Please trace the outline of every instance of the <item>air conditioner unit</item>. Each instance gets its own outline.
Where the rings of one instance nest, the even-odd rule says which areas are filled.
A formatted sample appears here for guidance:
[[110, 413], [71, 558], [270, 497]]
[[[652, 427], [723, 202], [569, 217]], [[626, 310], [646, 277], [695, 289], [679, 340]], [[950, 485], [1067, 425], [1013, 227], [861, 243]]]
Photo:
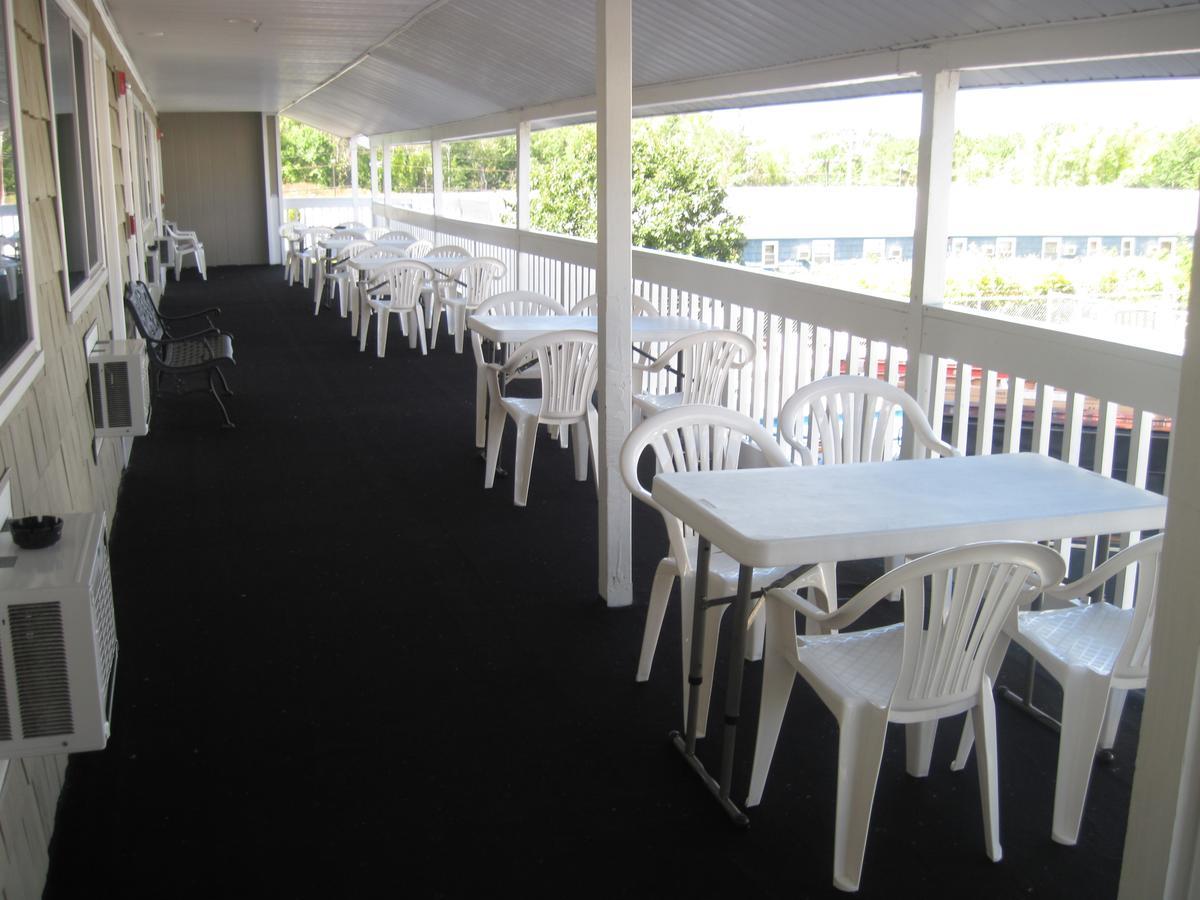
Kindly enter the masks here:
[[0, 758], [103, 749], [108, 739], [117, 657], [117, 645], [104, 515], [97, 513], [65, 515], [62, 537], [53, 547], [34, 550], [18, 549], [6, 527], [0, 537]]
[[124, 437], [141, 436], [148, 434], [150, 389], [147, 357], [145, 343], [142, 339], [98, 341], [89, 355], [90, 390], [96, 437]]

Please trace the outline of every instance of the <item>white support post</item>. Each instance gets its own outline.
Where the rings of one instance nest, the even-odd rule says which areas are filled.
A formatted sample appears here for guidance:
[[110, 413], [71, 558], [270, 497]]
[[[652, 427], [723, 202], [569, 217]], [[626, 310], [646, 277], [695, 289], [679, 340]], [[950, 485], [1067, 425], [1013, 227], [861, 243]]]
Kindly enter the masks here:
[[359, 136], [355, 135], [349, 140], [349, 157], [352, 207], [353, 211], [352, 219], [359, 221], [359, 184], [358, 161], [358, 148]]
[[443, 169], [442, 142], [434, 139], [431, 143], [432, 178], [432, 190], [433, 212], [435, 223], [435, 230], [439, 232], [438, 220], [443, 214]]
[[378, 201], [379, 181], [379, 160], [376, 146], [370, 146], [370, 154], [369, 169], [371, 182], [370, 189], [371, 215], [371, 226], [379, 224], [375, 221], [374, 204]]
[[[923, 353], [924, 307], [940, 304], [943, 296], [954, 139], [954, 107], [959, 78], [957, 71], [938, 71], [924, 73], [917, 178], [917, 202], [914, 238], [908, 327], [905, 389], [929, 415], [933, 358]], [[910, 429], [905, 427], [902, 453], [905, 458], [928, 456], [926, 448], [915, 446]]]
[[263, 153], [265, 196], [264, 201], [266, 206], [268, 259], [269, 264], [277, 265], [283, 262], [280, 234], [282, 207], [282, 197], [278, 192], [279, 176], [276, 170], [280, 156], [278, 142], [279, 117], [263, 113], [262, 117]]
[[385, 145], [383, 153], [383, 186], [384, 202], [386, 206], [391, 206], [393, 202], [393, 184], [392, 177], [393, 155], [393, 145], [389, 143]]
[[609, 606], [629, 606], [632, 602], [631, 496], [622, 481], [619, 462], [622, 445], [631, 428], [632, 312], [632, 0], [597, 0], [597, 42], [598, 256], [597, 274], [599, 354], [599, 435], [598, 439], [599, 529], [599, 592]]
[[[1165, 542], [1160, 565], [1157, 606], [1152, 635], [1153, 650], [1138, 748], [1119, 891], [1120, 899], [1197, 897], [1200, 889], [1200, 607], [1195, 602], [1195, 535], [1200, 532], [1200, 472], [1194, 461], [1200, 453], [1200, 306], [1200, 254], [1193, 257], [1190, 305], [1182, 367], [1178, 412], [1170, 438], [1169, 494]], [[1200, 246], [1200, 225], [1195, 240]]]
[[[516, 134], [517, 142], [517, 180], [516, 203], [517, 251], [517, 289], [528, 289], [530, 284], [529, 261], [527, 256], [522, 250], [521, 234], [529, 230], [531, 223], [530, 201], [532, 193], [530, 148], [531, 138], [531, 123], [527, 121], [518, 122]], [[568, 299], [560, 296], [560, 301]]]

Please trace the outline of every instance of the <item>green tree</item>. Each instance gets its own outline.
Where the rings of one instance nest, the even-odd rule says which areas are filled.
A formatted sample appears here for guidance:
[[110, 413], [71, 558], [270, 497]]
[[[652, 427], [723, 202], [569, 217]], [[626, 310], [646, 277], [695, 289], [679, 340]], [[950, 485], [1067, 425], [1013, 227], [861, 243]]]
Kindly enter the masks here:
[[1137, 182], [1137, 186], [1186, 189], [1195, 191], [1200, 183], [1200, 124], [1193, 124], [1186, 128], [1165, 137], [1157, 150], [1149, 158], [1146, 172]]
[[[677, 117], [635, 122], [633, 138], [633, 238], [637, 246], [726, 261], [737, 261], [744, 240], [741, 217], [732, 216], [725, 208], [726, 188], [721, 176], [733, 177], [722, 150], [729, 145], [713, 140], [692, 141], [697, 130]], [[587, 238], [596, 235], [596, 136], [594, 126], [576, 126], [535, 133], [531, 145], [534, 196], [530, 207], [534, 228]]]

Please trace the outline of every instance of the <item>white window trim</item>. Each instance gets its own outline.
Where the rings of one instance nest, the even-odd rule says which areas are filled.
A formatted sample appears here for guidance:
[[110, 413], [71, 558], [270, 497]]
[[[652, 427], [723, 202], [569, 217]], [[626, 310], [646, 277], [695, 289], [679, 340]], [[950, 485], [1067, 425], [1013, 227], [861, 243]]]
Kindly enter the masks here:
[[[29, 325], [29, 337], [26, 343], [0, 373], [0, 422], [5, 421], [18, 405], [30, 387], [44, 369], [45, 359], [41, 344], [36, 299], [36, 286], [38, 282], [34, 268], [34, 254], [29, 251], [28, 232], [31, 220], [24, 180], [25, 164], [21, 118], [19, 113], [11, 116], [13, 151], [14, 182], [17, 187], [17, 204], [23, 236], [23, 273], [25, 300]], [[18, 111], [22, 108], [17, 77], [15, 29], [10, 0], [3, 0], [0, 12], [3, 16], [7, 76], [11, 110]]]
[[[1016, 237], [997, 237], [995, 242], [996, 258], [1015, 258], [1016, 254]], [[1002, 254], [1002, 248], [1007, 250], [1007, 254]]]
[[50, 128], [55, 187], [57, 194], [55, 202], [59, 224], [60, 250], [63, 262], [62, 285], [69, 321], [73, 324], [81, 319], [93, 300], [107, 283], [106, 256], [104, 251], [106, 230], [99, 195], [101, 188], [96, 141], [94, 90], [90, 52], [92, 35], [89, 19], [71, 0], [45, 0], [42, 12], [43, 23], [45, 76], [47, 88], [47, 101], [52, 119], [56, 114], [54, 110], [49, 45], [50, 36], [49, 19], [49, 6], [52, 1], [67, 17], [74, 28], [78, 29], [85, 48], [88, 64], [84, 66], [86, 114], [89, 118], [89, 132], [93, 144], [91, 158], [94, 192], [93, 200], [95, 221], [99, 232], [96, 236], [97, 263], [86, 279], [72, 291], [67, 270], [67, 255], [57, 132], [55, 127]]
[[1086, 251], [1088, 255], [1098, 254], [1104, 251], [1103, 239], [1099, 237], [1088, 237], [1086, 245], [1087, 249]]
[[1047, 258], [1048, 247], [1052, 245], [1054, 249], [1054, 255], [1052, 258], [1057, 259], [1062, 256], [1063, 242], [1061, 237], [1043, 237], [1041, 244], [1041, 254], [1042, 258]]
[[777, 267], [779, 263], [779, 246], [778, 241], [772, 240], [763, 240], [761, 248], [761, 254], [760, 263], [765, 269], [768, 265], [767, 261], [768, 251], [770, 247], [771, 262], [770, 267]]

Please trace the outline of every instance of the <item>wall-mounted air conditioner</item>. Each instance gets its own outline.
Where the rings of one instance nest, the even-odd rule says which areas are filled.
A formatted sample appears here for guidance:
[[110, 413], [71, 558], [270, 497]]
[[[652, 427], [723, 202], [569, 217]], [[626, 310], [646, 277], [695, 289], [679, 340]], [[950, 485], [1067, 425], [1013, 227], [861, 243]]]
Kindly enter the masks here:
[[103, 749], [108, 739], [117, 656], [117, 646], [105, 522], [102, 513], [65, 515], [61, 539], [52, 547], [30, 551], [16, 547], [7, 528], [0, 535], [0, 728], [0, 758]]
[[96, 437], [123, 437], [142, 436], [148, 433], [150, 391], [148, 367], [145, 343], [142, 339], [98, 341], [89, 354], [89, 383]]

